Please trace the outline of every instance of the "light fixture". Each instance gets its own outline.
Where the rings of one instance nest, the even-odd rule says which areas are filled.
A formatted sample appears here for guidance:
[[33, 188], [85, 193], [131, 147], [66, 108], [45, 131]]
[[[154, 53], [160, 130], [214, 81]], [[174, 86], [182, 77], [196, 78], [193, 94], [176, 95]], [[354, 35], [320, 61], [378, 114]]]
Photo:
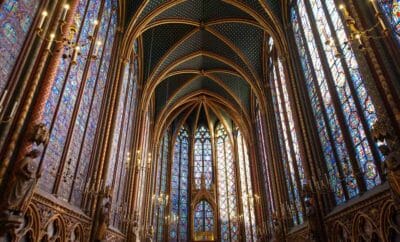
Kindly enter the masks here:
[[[349, 12], [346, 8], [344, 4], [340, 4], [339, 7], [344, 17], [347, 26], [350, 32], [350, 36], [344, 44], [351, 48], [350, 45], [352, 42], [356, 42], [359, 50], [364, 50], [365, 48], [362, 38], [369, 39], [378, 39], [387, 37], [389, 32], [383, 19], [383, 17], [375, 0], [369, 0], [374, 10], [377, 21], [374, 25], [366, 29], [360, 29], [356, 27], [356, 22]], [[376, 34], [372, 32], [374, 32], [380, 28], [383, 34]]]
[[95, 44], [92, 55], [84, 56], [82, 55], [81, 50], [84, 46], [91, 45], [95, 39], [94, 35], [98, 25], [100, 23], [98, 19], [94, 19], [92, 22], [92, 27], [86, 40], [76, 41], [75, 39], [80, 26], [81, 20], [79, 14], [74, 15], [74, 20], [70, 26], [66, 30], [66, 20], [70, 7], [69, 3], [63, 6], [63, 10], [59, 20], [59, 26], [58, 31], [50, 33], [48, 37], [43, 28], [50, 14], [45, 10], [41, 13], [41, 17], [38, 23], [36, 30], [36, 35], [42, 40], [47, 42], [46, 50], [50, 52], [52, 49], [53, 43], [62, 44], [62, 48], [53, 50], [56, 52], [64, 51], [62, 58], [67, 59], [71, 59], [71, 64], [77, 64], [77, 57], [80, 56], [86, 59], [96, 59], [98, 53], [101, 46], [101, 41], [96, 41]]

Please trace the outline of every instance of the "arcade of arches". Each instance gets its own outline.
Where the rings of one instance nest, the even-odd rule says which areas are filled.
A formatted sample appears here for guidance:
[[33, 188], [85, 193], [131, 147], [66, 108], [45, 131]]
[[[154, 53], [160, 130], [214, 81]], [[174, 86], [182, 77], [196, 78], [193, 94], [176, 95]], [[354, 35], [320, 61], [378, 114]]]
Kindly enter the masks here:
[[76, 0], [0, 0], [0, 241], [275, 241], [388, 242], [400, 240], [400, 0]]

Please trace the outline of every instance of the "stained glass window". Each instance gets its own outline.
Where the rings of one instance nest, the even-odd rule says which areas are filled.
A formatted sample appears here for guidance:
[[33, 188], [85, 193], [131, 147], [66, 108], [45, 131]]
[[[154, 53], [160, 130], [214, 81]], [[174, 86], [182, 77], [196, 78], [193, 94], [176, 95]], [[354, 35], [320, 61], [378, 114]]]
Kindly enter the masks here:
[[0, 66], [2, 67], [0, 71], [0, 98], [7, 87], [8, 80], [15, 64], [24, 44], [29, 31], [31, 28], [32, 23], [37, 13], [38, 8], [41, 1], [39, 0], [5, 0], [0, 3], [0, 34], [1, 38], [0, 53]]
[[379, 4], [393, 31], [394, 35], [400, 45], [400, 1], [398, 0], [376, 0]]
[[211, 185], [213, 181], [212, 158], [211, 137], [208, 129], [204, 126], [200, 126], [196, 132], [195, 136], [194, 155], [194, 171], [195, 189], [201, 189], [201, 182], [203, 176], [204, 178], [206, 189], [210, 189]]
[[[74, 39], [77, 43], [87, 43], [80, 50], [81, 54], [77, 59], [77, 64], [72, 64], [69, 58], [61, 59], [51, 93], [47, 102], [43, 120], [50, 131], [50, 141], [44, 152], [42, 160], [46, 169], [40, 182], [40, 187], [45, 191], [49, 192], [58, 191], [62, 198], [77, 206], [80, 205], [85, 185], [90, 181], [86, 179], [92, 154], [92, 147], [94, 146], [100, 115], [112, 52], [117, 21], [117, 0], [87, 0], [79, 2], [77, 9], [77, 21], [79, 25], [79, 30]], [[124, 113], [124, 121], [120, 121], [120, 127], [124, 127], [125, 133], [129, 125], [129, 116], [131, 112], [131, 99], [118, 108], [120, 114]], [[127, 143], [126, 135], [123, 134], [120, 141], [121, 146], [118, 156], [121, 161], [125, 158], [128, 151], [125, 147]], [[72, 179], [64, 179], [58, 186], [54, 187], [57, 174]], [[91, 58], [96, 43], [102, 43], [97, 53], [97, 58]], [[88, 37], [94, 34], [94, 20], [99, 20], [96, 34], [91, 41]], [[120, 96], [131, 97], [135, 86], [127, 87], [123, 90], [130, 90], [129, 93]], [[114, 169], [120, 175], [124, 174], [124, 169], [120, 166]], [[119, 186], [115, 197], [120, 197], [122, 192]], [[105, 11], [99, 11], [103, 1]], [[60, 167], [61, 161], [65, 161], [66, 166]], [[125, 79], [130, 78], [126, 75]]]
[[261, 113], [258, 102], [256, 105], [256, 119], [257, 139], [258, 149], [259, 151], [262, 164], [263, 179], [265, 190], [265, 194], [267, 198], [267, 204], [266, 204], [268, 208], [269, 214], [272, 214], [275, 210], [273, 198], [272, 193], [272, 186], [270, 178], [270, 172], [267, 152], [266, 139], [265, 132], [266, 132]]
[[329, 180], [337, 202], [339, 204], [357, 195], [360, 190], [360, 184], [357, 184], [353, 170], [355, 164], [361, 172], [363, 177], [363, 188], [370, 189], [382, 182], [377, 168], [380, 164], [380, 157], [373, 143], [369, 133], [371, 127], [377, 118], [375, 108], [367, 91], [365, 82], [362, 76], [353, 49], [347, 45], [347, 36], [342, 18], [334, 1], [330, 0], [325, 1], [317, 0], [306, 1], [298, 0], [297, 6], [292, 9], [291, 15], [294, 32], [309, 95], [328, 172], [326, 176]]
[[235, 164], [233, 158], [232, 142], [225, 129], [222, 124], [218, 124], [216, 128], [217, 165], [218, 181], [218, 199], [220, 223], [220, 235], [221, 241], [239, 241], [239, 221], [240, 217], [238, 213], [237, 191], [236, 184], [236, 180], [237, 178], [235, 170]]
[[237, 136], [238, 156], [239, 170], [240, 176], [241, 194], [243, 210], [243, 218], [245, 230], [245, 235], [246, 241], [250, 241], [257, 240], [257, 231], [255, 217], [255, 207], [254, 209], [255, 198], [251, 182], [251, 176], [248, 152], [246, 143], [242, 134], [239, 130]]
[[213, 210], [209, 202], [203, 200], [198, 203], [195, 207], [194, 214], [194, 231], [196, 240], [206, 240], [210, 237], [208, 235], [214, 231], [214, 215]]
[[166, 215], [165, 210], [166, 205], [169, 199], [169, 196], [166, 191], [167, 176], [168, 166], [169, 142], [170, 138], [169, 131], [166, 131], [163, 138], [159, 152], [159, 156], [157, 162], [156, 184], [155, 195], [153, 196], [154, 212], [154, 219], [155, 237], [155, 241], [163, 241], [163, 233], [164, 219]]
[[188, 130], [184, 127], [180, 130], [174, 145], [174, 148], [171, 177], [170, 212], [168, 217], [169, 229], [169, 241], [186, 241], [188, 238], [188, 208], [189, 204], [188, 193], [188, 183], [189, 163], [188, 159], [189, 149], [189, 139]]
[[289, 202], [283, 205], [284, 210], [291, 216], [294, 224], [300, 224], [303, 222], [302, 203], [299, 192], [304, 181], [304, 173], [301, 160], [298, 141], [294, 123], [294, 118], [291, 104], [289, 99], [288, 88], [286, 85], [286, 78], [282, 63], [279, 59], [276, 59], [272, 70], [272, 78], [270, 81], [272, 95], [275, 113], [276, 125], [277, 125], [283, 165], [284, 166], [286, 183], [288, 191]]

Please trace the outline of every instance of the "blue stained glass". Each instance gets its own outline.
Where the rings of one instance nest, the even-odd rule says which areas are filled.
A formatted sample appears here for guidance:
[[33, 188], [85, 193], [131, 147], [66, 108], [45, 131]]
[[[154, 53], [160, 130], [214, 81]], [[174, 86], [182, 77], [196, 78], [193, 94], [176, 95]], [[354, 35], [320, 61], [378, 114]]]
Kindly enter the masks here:
[[398, 0], [378, 0], [379, 5], [384, 14], [388, 21], [395, 37], [399, 44], [400, 44], [400, 1]]
[[217, 163], [218, 179], [218, 199], [220, 223], [221, 232], [220, 236], [222, 241], [238, 241], [238, 233], [239, 219], [237, 203], [236, 199], [237, 195], [236, 188], [236, 177], [235, 166], [232, 155], [232, 148], [231, 141], [225, 129], [221, 123], [216, 128]]
[[0, 66], [2, 67], [0, 70], [0, 98], [4, 92], [14, 66], [21, 51], [33, 21], [37, 13], [38, 8], [41, 1], [39, 0], [5, 0], [0, 6], [0, 34], [1, 38], [0, 53]]
[[255, 209], [254, 207], [255, 199], [251, 182], [250, 167], [247, 146], [245, 142], [241, 132], [239, 131], [237, 136], [238, 154], [238, 158], [240, 177], [241, 191], [243, 211], [244, 224], [246, 237], [246, 241], [250, 241], [257, 240], [257, 231], [255, 217]]
[[212, 159], [211, 138], [210, 134], [208, 130], [205, 126], [200, 126], [196, 132], [195, 137], [195, 146], [194, 150], [195, 154], [194, 159], [194, 173], [195, 185], [196, 189], [201, 189], [201, 180], [203, 175], [205, 181], [206, 189], [210, 189], [211, 187], [213, 177], [212, 164]]
[[[278, 128], [279, 139], [281, 144], [281, 150], [283, 158], [282, 160], [285, 168], [286, 182], [287, 188], [288, 186], [289, 203], [286, 208], [287, 212], [292, 214], [294, 224], [301, 224], [303, 221], [302, 209], [300, 205], [299, 184], [304, 184], [304, 172], [299, 151], [299, 145], [297, 141], [297, 136], [295, 131], [293, 114], [287, 88], [285, 75], [281, 61], [278, 59], [273, 72], [273, 79], [271, 79], [271, 84], [274, 107], [276, 115], [276, 124]], [[299, 177], [299, 181], [296, 177], [296, 165]]]
[[196, 239], [197, 240], [206, 240], [209, 238], [208, 235], [203, 233], [213, 233], [214, 231], [214, 214], [211, 205], [206, 201], [201, 201], [195, 206], [194, 215], [194, 231]]
[[[341, 152], [337, 151], [337, 153], [348, 157], [347, 151], [339, 127], [336, 115], [331, 100], [331, 96], [327, 89], [326, 83], [323, 83], [325, 78], [318, 55], [316, 51], [316, 45], [314, 41], [308, 41], [309, 46], [306, 46], [300, 28], [300, 24], [295, 9], [292, 9], [292, 20], [296, 41], [301, 59], [307, 88], [317, 123], [318, 132], [323, 147], [324, 155], [330, 179], [331, 185], [334, 191], [336, 202], [340, 204], [344, 202], [345, 200], [343, 189], [340, 182], [340, 177], [335, 157], [334, 156], [332, 147], [343, 150]], [[337, 140], [336, 146], [330, 142], [327, 131], [328, 127], [333, 135], [333, 138]], [[316, 65], [315, 74], [319, 80], [314, 80], [311, 70], [311, 61]], [[327, 113], [327, 117], [331, 120], [330, 127], [326, 124], [323, 114], [322, 114], [325, 110]], [[308, 48], [311, 53], [311, 60], [307, 57], [306, 48]]]
[[[356, 157], [363, 172], [368, 190], [381, 183], [380, 177], [376, 176], [373, 180], [364, 174], [366, 174], [365, 166], [369, 161], [373, 161], [372, 151], [372, 147], [368, 144], [361, 118], [363, 115], [369, 129], [377, 119], [375, 109], [370, 98], [367, 93], [364, 80], [363, 80], [352, 48], [348, 48], [347, 41], [347, 36], [344, 29], [344, 25], [340, 17], [336, 6], [333, 0], [324, 1], [330, 16], [324, 14], [322, 3], [318, 0], [311, 0], [312, 11], [317, 22], [317, 29], [321, 36], [326, 36], [327, 39], [332, 39], [333, 36], [330, 28], [326, 28], [329, 17], [333, 24], [339, 41], [342, 52], [352, 79], [347, 81], [344, 71], [346, 67], [342, 65], [339, 58], [335, 58], [335, 54], [332, 48], [327, 45], [323, 46], [334, 79], [334, 83], [340, 101], [350, 134], [353, 140], [353, 144], [357, 152]], [[351, 86], [353, 87], [362, 109], [360, 113], [356, 106], [356, 102], [351, 91]]]
[[[56, 77], [52, 88], [52, 92], [49, 97], [46, 104], [46, 108], [43, 115], [44, 122], [50, 131], [50, 141], [46, 149], [43, 159], [45, 169], [43, 174], [43, 178], [39, 181], [39, 185], [43, 191], [51, 192], [52, 190], [55, 179], [55, 173], [57, 170], [64, 147], [69, 126], [69, 123], [73, 108], [76, 97], [76, 91], [78, 84], [75, 80], [69, 80], [71, 73], [67, 76], [68, 67], [71, 63], [69, 59], [61, 59], [61, 62], [57, 71]], [[86, 14], [86, 6], [90, 3], [87, 1], [80, 1], [77, 11], [77, 20], [88, 22], [86, 26], [88, 26], [89, 21], [84, 18]], [[85, 39], [85, 36], [81, 35], [76, 35], [74, 41], [81, 39], [79, 38]]]
[[181, 240], [185, 241], [189, 238], [187, 236], [188, 222], [188, 188], [189, 190], [188, 182], [189, 162], [188, 158], [189, 146], [189, 137], [187, 129], [183, 127], [180, 130], [174, 145], [174, 153], [172, 165], [171, 182], [171, 207], [169, 215], [169, 219], [171, 220], [169, 224], [169, 239], [173, 241]]

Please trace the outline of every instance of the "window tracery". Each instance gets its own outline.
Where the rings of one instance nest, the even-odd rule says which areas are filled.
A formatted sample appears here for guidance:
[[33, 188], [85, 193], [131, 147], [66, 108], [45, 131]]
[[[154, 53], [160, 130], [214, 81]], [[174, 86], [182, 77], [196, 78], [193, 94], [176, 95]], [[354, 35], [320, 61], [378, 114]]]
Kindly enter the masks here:
[[210, 133], [208, 129], [204, 126], [200, 126], [197, 130], [195, 135], [194, 154], [194, 169], [195, 189], [201, 189], [202, 176], [204, 176], [205, 183], [206, 189], [210, 189], [213, 182], [213, 164], [212, 159], [211, 138]]
[[188, 158], [189, 150], [189, 135], [188, 130], [184, 127], [182, 127], [175, 141], [173, 155], [171, 179], [171, 198], [170, 211], [168, 219], [169, 229], [169, 237], [170, 241], [184, 241], [188, 239], [188, 204], [189, 206], [188, 192], [189, 156]]
[[[81, 39], [87, 39], [90, 34], [94, 19], [99, 19], [98, 31], [93, 41], [101, 41], [103, 44], [98, 53], [99, 58], [95, 59], [87, 58], [92, 50], [88, 44], [81, 48], [81, 54], [77, 59], [76, 66], [67, 58], [61, 60], [49, 98], [46, 104], [43, 121], [50, 130], [50, 141], [44, 152], [42, 159], [46, 168], [40, 183], [41, 189], [48, 192], [58, 190], [64, 199], [70, 201], [75, 205], [79, 207], [87, 181], [83, 179], [88, 171], [92, 150], [94, 145], [97, 128], [108, 71], [110, 64], [111, 55], [116, 28], [117, 16], [116, 6], [117, 2], [112, 0], [88, 0], [79, 2], [77, 10], [77, 21], [80, 27], [74, 41]], [[54, 186], [57, 176], [66, 178], [58, 185]], [[104, 3], [104, 11], [100, 11], [101, 3]], [[66, 165], [60, 166], [64, 160]]]
[[[326, 1], [314, 0], [309, 1], [297, 0], [297, 6], [292, 8], [291, 15], [294, 34], [300, 57], [307, 89], [315, 119], [327, 169], [327, 177], [334, 192], [336, 201], [339, 204], [356, 196], [361, 190], [370, 189], [381, 183], [380, 166], [381, 157], [370, 137], [370, 130], [377, 118], [375, 107], [368, 93], [366, 84], [358, 65], [354, 50], [346, 44], [348, 38], [343, 21], [339, 13], [338, 8], [333, 0]], [[355, 170], [360, 170], [362, 184], [358, 184]]]
[[235, 165], [233, 158], [233, 154], [232, 143], [227, 132], [222, 124], [218, 124], [216, 128], [216, 141], [217, 163], [218, 185], [218, 200], [220, 224], [220, 233], [221, 241], [239, 241], [239, 224], [240, 218], [238, 210], [237, 191], [236, 182], [237, 177]]

